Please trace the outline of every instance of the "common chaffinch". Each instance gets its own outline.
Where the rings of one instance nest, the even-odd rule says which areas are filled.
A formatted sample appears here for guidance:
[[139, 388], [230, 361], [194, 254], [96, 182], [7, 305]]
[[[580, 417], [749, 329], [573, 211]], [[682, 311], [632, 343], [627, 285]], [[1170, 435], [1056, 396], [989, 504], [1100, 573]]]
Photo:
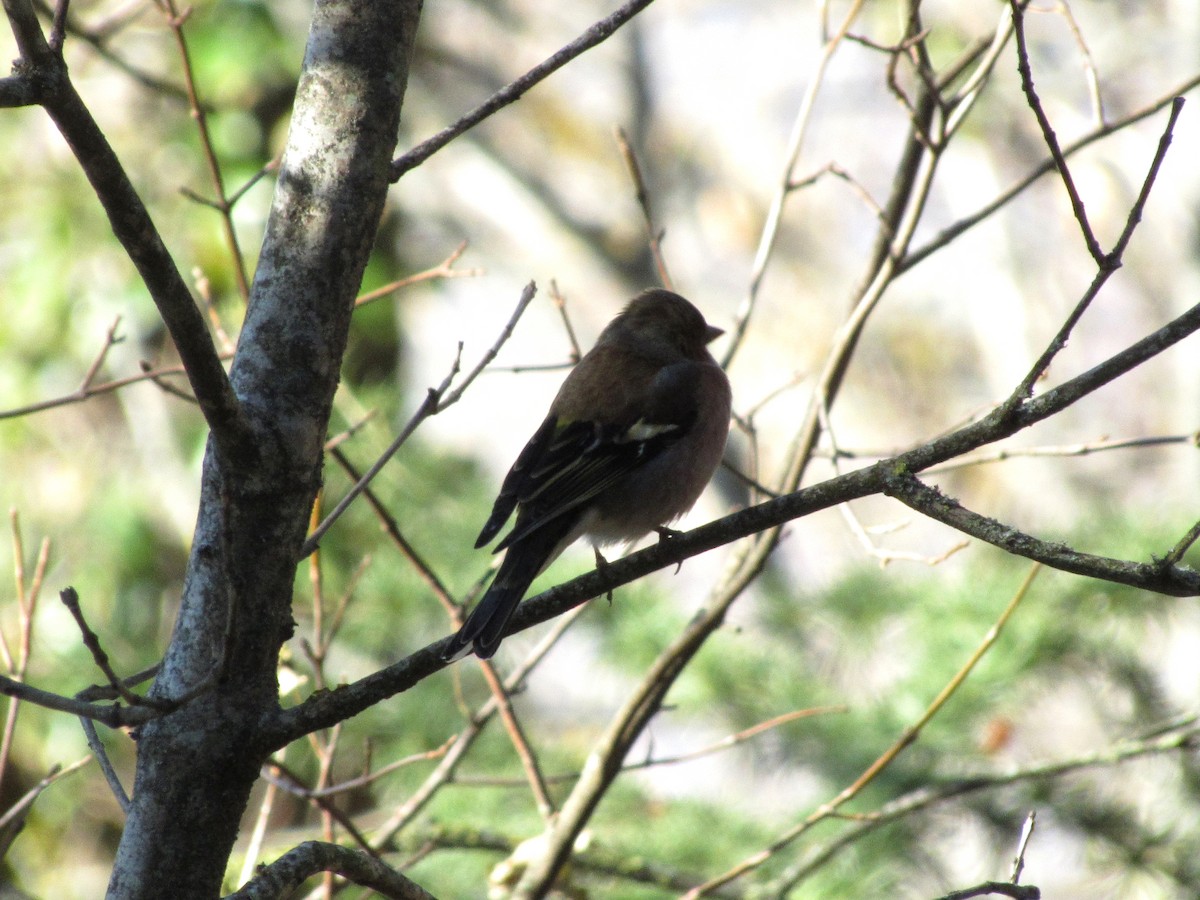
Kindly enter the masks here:
[[494, 581], [448, 647], [444, 658], [457, 659], [473, 650], [481, 659], [494, 655], [508, 621], [533, 580], [569, 545], [586, 534], [596, 546], [632, 541], [677, 519], [693, 506], [721, 460], [729, 428], [732, 395], [727, 377], [705, 346], [723, 331], [708, 324], [694, 305], [675, 293], [653, 288], [638, 294], [601, 334], [596, 344], [567, 376], [542, 423], [512, 466], [476, 543], [478, 549], [492, 540], [516, 508], [516, 523], [493, 551], [508, 550]]

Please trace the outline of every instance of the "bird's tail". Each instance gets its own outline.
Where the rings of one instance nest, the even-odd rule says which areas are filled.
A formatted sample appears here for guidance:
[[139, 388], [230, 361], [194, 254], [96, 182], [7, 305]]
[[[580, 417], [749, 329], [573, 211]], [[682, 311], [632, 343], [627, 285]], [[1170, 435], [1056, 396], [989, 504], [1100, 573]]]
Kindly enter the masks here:
[[507, 624], [532, 582], [560, 551], [560, 538], [552, 529], [542, 528], [527, 535], [509, 548], [497, 574], [491, 585], [443, 653], [443, 659], [450, 661], [461, 658], [473, 650], [480, 659], [490, 658], [497, 650]]

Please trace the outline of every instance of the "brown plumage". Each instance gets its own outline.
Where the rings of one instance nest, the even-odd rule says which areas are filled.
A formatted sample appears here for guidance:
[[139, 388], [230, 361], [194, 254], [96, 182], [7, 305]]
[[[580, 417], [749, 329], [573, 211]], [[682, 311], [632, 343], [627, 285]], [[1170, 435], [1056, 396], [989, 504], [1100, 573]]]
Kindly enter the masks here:
[[566, 547], [585, 534], [597, 545], [632, 541], [688, 512], [706, 486], [722, 456], [728, 431], [732, 397], [728, 380], [705, 346], [723, 332], [707, 324], [700, 312], [685, 299], [664, 289], [642, 291], [604, 330], [594, 346], [567, 376], [545, 418], [510, 470], [475, 546], [482, 547], [494, 538], [515, 509], [518, 515], [512, 529], [494, 549], [508, 551], [492, 584], [446, 650], [445, 659], [457, 658], [472, 650], [483, 659], [492, 656], [499, 644], [506, 624], [531, 583]]

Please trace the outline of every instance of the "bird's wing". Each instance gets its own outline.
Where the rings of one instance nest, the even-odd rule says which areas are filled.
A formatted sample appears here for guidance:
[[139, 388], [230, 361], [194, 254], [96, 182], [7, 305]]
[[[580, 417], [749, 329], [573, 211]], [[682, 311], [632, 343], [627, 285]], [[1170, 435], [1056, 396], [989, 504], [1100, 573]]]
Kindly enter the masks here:
[[[500, 498], [485, 530], [489, 540], [519, 502], [520, 509], [515, 527], [496, 547], [497, 552], [597, 496], [617, 480], [650, 461], [686, 434], [696, 419], [694, 362], [663, 367], [637, 402], [629, 406], [644, 413], [634, 419], [632, 411], [621, 420], [610, 423], [549, 419], [525, 448], [501, 490], [513, 488], [513, 496], [506, 498], [502, 518], [489, 533], [501, 504]], [[520, 466], [519, 480], [513, 478]]]
[[488, 544], [508, 519], [519, 500], [523, 497], [531, 480], [531, 473], [551, 445], [558, 425], [557, 415], [551, 414], [543, 422], [521, 452], [505, 478], [490, 515], [476, 541], [476, 549]]

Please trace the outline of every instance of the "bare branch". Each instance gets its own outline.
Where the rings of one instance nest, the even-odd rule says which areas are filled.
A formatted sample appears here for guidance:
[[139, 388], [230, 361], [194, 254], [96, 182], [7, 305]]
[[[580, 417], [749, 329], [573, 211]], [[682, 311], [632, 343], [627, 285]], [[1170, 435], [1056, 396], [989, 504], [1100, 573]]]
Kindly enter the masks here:
[[[34, 787], [30, 789], [0, 816], [0, 832], [4, 831], [8, 826], [23, 819], [25, 815], [36, 800], [45, 790], [57, 781], [81, 769], [90, 761], [90, 757], [85, 757], [65, 767], [54, 766]], [[7, 846], [0, 846], [0, 860], [5, 854]]]
[[693, 900], [746, 874], [769, 860], [780, 850], [790, 844], [818, 823], [834, 815], [839, 808], [855, 797], [883, 771], [902, 751], [915, 742], [923, 729], [941, 710], [996, 641], [1017, 607], [1026, 595], [1039, 569], [1035, 564], [996, 621], [964, 664], [946, 684], [918, 719], [850, 785], [795, 826], [789, 829], [767, 847], [689, 893], [688, 900]]
[[663, 287], [674, 291], [673, 283], [662, 252], [660, 230], [655, 226], [650, 204], [649, 196], [639, 162], [624, 130], [618, 126], [614, 130], [614, 136], [620, 153], [634, 187], [635, 197], [642, 215], [643, 223], [649, 247]]
[[453, 391], [448, 389], [459, 371], [462, 348], [461, 343], [450, 371], [441, 384], [428, 390], [422, 403], [392, 443], [310, 535], [301, 548], [299, 558], [303, 559], [316, 549], [321, 538], [400, 448], [424, 420], [441, 412], [458, 401], [469, 386], [495, 357], [503, 344], [511, 335], [519, 319], [532, 300], [536, 290], [534, 283], [530, 282], [523, 290], [513, 314], [494, 343]]
[[72, 615], [81, 632], [84, 644], [91, 654], [97, 666], [107, 678], [110, 685], [122, 699], [133, 706], [146, 705], [161, 711], [172, 708], [174, 704], [158, 699], [143, 697], [131, 691], [117, 675], [112, 668], [107, 655], [101, 646], [97, 635], [88, 625], [81, 609], [77, 592], [72, 586], [60, 591], [60, 600]]
[[417, 763], [442, 759], [459, 739], [459, 735], [452, 735], [440, 746], [424, 752], [412, 754], [357, 777], [344, 780], [322, 788], [306, 788], [298, 782], [288, 786], [289, 792], [306, 798], [324, 798], [359, 789], [375, 782], [394, 772]]
[[[897, 266], [897, 275], [904, 273], [1005, 206], [1041, 177], [1056, 170], [1054, 159], [1049, 157], [1035, 167], [1024, 177], [976, 212], [945, 228], [925, 244], [908, 253]], [[1067, 145], [1063, 150], [1063, 155], [1069, 158], [1097, 141], [1123, 130], [1153, 115], [1165, 107], [1174, 103], [1177, 98], [1195, 89], [1200, 83], [1200, 75], [1187, 80], [1142, 108], [1100, 127]]]
[[1025, 864], [1025, 856], [1028, 846], [1033, 834], [1036, 822], [1036, 810], [1031, 810], [1024, 822], [1018, 843], [1017, 852], [1013, 862], [1013, 867], [1010, 882], [1015, 885], [1019, 883]]
[[303, 559], [316, 550], [322, 537], [351, 504], [366, 488], [370, 482], [426, 418], [436, 414], [439, 401], [459, 370], [462, 347], [461, 343], [449, 373], [438, 387], [428, 389], [421, 404], [391, 444], [318, 526], [314, 529], [300, 549], [299, 558]]
[[466, 277], [475, 277], [483, 273], [482, 269], [474, 268], [462, 270], [455, 269], [454, 265], [466, 250], [467, 242], [463, 240], [442, 262], [425, 270], [387, 284], [359, 296], [355, 302], [356, 309], [386, 297], [405, 287], [430, 280]]
[[21, 699], [43, 707], [95, 720], [113, 728], [140, 725], [162, 714], [148, 706], [124, 707], [119, 705], [105, 706], [89, 703], [39, 689], [4, 676], [0, 676], [0, 694]]
[[201, 314], [146, 209], [108, 141], [74, 87], [63, 59], [48, 46], [29, 0], [11, 0], [4, 5], [22, 56], [21, 65], [37, 72], [42, 91], [39, 100], [71, 148], [106, 213], [114, 233], [138, 271], [175, 344], [217, 446], [226, 460], [254, 458], [255, 445], [242, 411]]
[[1031, 559], [1060, 570], [1102, 579], [1110, 582], [1173, 594], [1181, 588], [1175, 576], [1160, 577], [1166, 567], [1163, 562], [1139, 563], [1083, 553], [1063, 544], [1041, 541], [1008, 525], [973, 512], [910, 474], [901, 472], [891, 476], [885, 493], [926, 516], [1013, 554]]
[[1062, 179], [1088, 250], [1096, 264], [1102, 268], [1106, 265], [1105, 256], [1087, 216], [1086, 210], [1073, 179], [1053, 128], [1042, 106], [1034, 86], [1026, 42], [1024, 24], [1024, 7], [1016, 0], [1010, 0], [1017, 45], [1018, 68], [1024, 93], [1041, 129], [1044, 139]]
[[357, 884], [368, 887], [393, 900], [434, 900], [431, 894], [403, 875], [395, 871], [378, 859], [360, 851], [327, 842], [307, 841], [289, 851], [273, 863], [260, 867], [258, 874], [241, 889], [228, 896], [227, 900], [273, 900], [287, 896], [311, 876], [324, 871], [334, 872]]
[[781, 893], [808, 877], [835, 857], [842, 849], [882, 826], [959, 797], [1016, 784], [1041, 781], [1088, 769], [1110, 767], [1139, 758], [1183, 751], [1194, 752], [1200, 737], [1200, 726], [1193, 718], [1169, 729], [1168, 733], [1119, 742], [1101, 750], [1075, 757], [1032, 765], [1002, 772], [981, 773], [945, 784], [922, 787], [885, 805], [875, 812], [856, 816], [852, 825], [841, 834], [815, 850], [775, 880], [774, 885]]
[[1025, 886], [1011, 883], [993, 882], [985, 882], [979, 885], [965, 889], [953, 891], [936, 899], [939, 900], [966, 900], [993, 895], [999, 895], [1019, 900], [1040, 900], [1041, 896], [1040, 889], [1034, 886]]
[[862, 0], [853, 0], [835, 34], [826, 38], [821, 53], [808, 80], [808, 84], [789, 135], [784, 166], [761, 233], [747, 293], [736, 314], [727, 349], [721, 361], [722, 368], [728, 368], [743, 340], [757, 302], [758, 293], [778, 237], [784, 208], [790, 194], [812, 110], [820, 90], [824, 84], [824, 75], [836, 51], [845, 39], [863, 4]]
[[391, 179], [394, 183], [407, 172], [418, 166], [451, 141], [503, 108], [518, 100], [523, 94], [573, 59], [612, 36], [620, 28], [654, 0], [629, 0], [610, 16], [593, 24], [580, 36], [544, 61], [498, 91], [490, 98], [449, 126], [393, 161], [391, 168]]
[[108, 785], [122, 811], [127, 813], [131, 802], [130, 798], [112, 764], [106, 749], [100, 739], [93, 720], [86, 717], [79, 717], [79, 721], [89, 747], [97, 761]]
[[537, 757], [533, 750], [517, 717], [509, 695], [500, 676], [491, 660], [479, 659], [479, 667], [497, 703], [497, 708], [505, 729], [518, 756], [539, 812], [547, 822], [553, 821], [556, 811]]
[[1184, 554], [1200, 537], [1200, 520], [1189, 529], [1189, 530], [1172, 549], [1172, 550], [1163, 557], [1162, 563], [1166, 565], [1174, 565], [1180, 562]]
[[[1171, 111], [1153, 159], [1142, 184], [1140, 192], [1127, 217], [1125, 228], [1110, 253], [1104, 254], [1097, 260], [1098, 266], [1097, 273], [1088, 289], [1067, 318], [1053, 339], [1014, 392], [1009, 402], [1014, 402], [1017, 397], [1031, 397], [1034, 384], [1043, 375], [1058, 352], [1065, 346], [1075, 326], [1108, 279], [1123, 263], [1122, 257], [1135, 229], [1140, 222], [1146, 202], [1171, 142], [1173, 131], [1184, 104], [1183, 98], [1177, 96], [1171, 104]], [[1055, 145], [1052, 149], [1060, 157], [1061, 153]], [[1064, 179], [1070, 181], [1063, 167]]]
[[[14, 509], [9, 512], [13, 545], [14, 573], [18, 618], [18, 637], [17, 654], [15, 660], [1, 631], [0, 634], [0, 654], [8, 672], [16, 682], [24, 682], [30, 661], [35, 611], [49, 561], [50, 541], [48, 537], [43, 538], [31, 577], [27, 584], [24, 560], [24, 545], [18, 512]], [[8, 772], [16, 725], [20, 710], [20, 698], [14, 696], [10, 700], [0, 741], [0, 785]]]
[[[378, 830], [375, 846], [382, 848], [394, 840], [395, 835], [417, 815], [443, 786], [450, 781], [467, 752], [488, 722], [498, 712], [499, 700], [494, 693], [469, 719], [467, 726], [458, 734], [456, 741], [436, 769]], [[528, 655], [504, 680], [504, 691], [510, 694], [521, 689], [532, 671], [584, 611], [584, 607], [578, 607], [559, 619]]]
[[[129, 385], [145, 381], [153, 381], [165, 390], [167, 386], [163, 380], [168, 377], [188, 374], [183, 366], [171, 366], [151, 369], [147, 363], [143, 363], [143, 370], [141, 374], [128, 376], [95, 385], [90, 384], [69, 394], [6, 410], [0, 410], [0, 420], [25, 416], [51, 409], [82, 402], [96, 396], [117, 391]], [[229, 359], [232, 354], [221, 354], [223, 360]], [[194, 397], [187, 397], [190, 401], [195, 402]]]
[[232, 217], [233, 202], [226, 194], [224, 180], [208, 128], [206, 107], [200, 102], [189, 49], [184, 31], [184, 25], [190, 13], [190, 8], [181, 15], [175, 8], [174, 0], [155, 0], [165, 15], [167, 23], [173, 34], [180, 60], [192, 119], [195, 121], [202, 155], [206, 165], [216, 199], [211, 204], [221, 215], [223, 232], [230, 255], [234, 277], [243, 303], [249, 303], [250, 291], [244, 255], [239, 244]]
[[[582, 603], [658, 569], [677, 564], [689, 557], [847, 501], [886, 491], [898, 473], [917, 472], [1014, 433], [1054, 415], [1200, 329], [1200, 303], [1165, 326], [1088, 371], [1010, 410], [998, 409], [989, 416], [897, 456], [768, 501], [648, 547], [524, 601], [513, 616], [505, 635], [510, 635], [550, 619]], [[374, 703], [409, 688], [445, 666], [439, 656], [450, 639], [449, 635], [383, 670], [275, 714], [274, 723], [264, 723], [264, 741], [279, 747], [299, 736], [360, 712]], [[1173, 596], [1200, 596], [1200, 572], [1182, 566], [1129, 563], [1121, 582]], [[731, 597], [725, 597], [688, 628], [708, 633], [718, 627]], [[693, 651], [698, 634], [688, 630], [677, 647]], [[1108, 568], [1089, 574], [1104, 578]]]

